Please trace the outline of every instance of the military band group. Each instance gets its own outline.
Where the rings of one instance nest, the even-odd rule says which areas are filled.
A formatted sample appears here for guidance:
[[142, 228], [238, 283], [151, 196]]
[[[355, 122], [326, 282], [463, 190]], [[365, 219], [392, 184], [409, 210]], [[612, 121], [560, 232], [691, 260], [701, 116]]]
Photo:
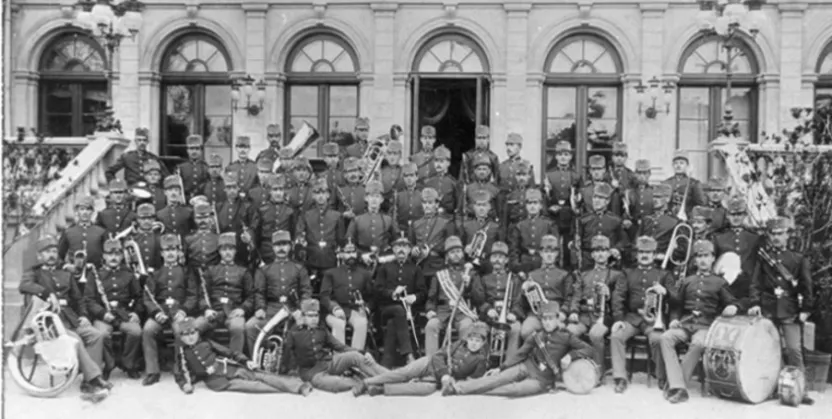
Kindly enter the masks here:
[[[148, 130], [136, 130], [135, 149], [127, 152], [108, 170], [107, 207], [96, 213], [91, 197], [76, 201], [74, 223], [59, 234], [38, 240], [39, 265], [25, 275], [19, 291], [48, 301], [82, 344], [78, 359], [84, 376], [83, 391], [94, 392], [110, 388], [109, 375], [116, 366], [148, 387], [160, 381], [159, 338], [167, 328], [175, 335], [175, 382], [188, 394], [199, 380], [215, 391], [307, 394], [313, 390], [375, 395], [479, 394], [514, 397], [550, 392], [576, 362], [589, 361], [598, 385], [612, 385], [618, 394], [628, 390], [627, 347], [633, 336], [646, 335], [659, 388], [671, 404], [688, 400], [687, 386], [703, 353], [705, 333], [718, 316], [765, 316], [780, 327], [787, 364], [803, 368], [801, 327], [812, 307], [812, 286], [806, 258], [786, 248], [790, 227], [786, 218], [770, 219], [763, 231], [746, 229], [747, 205], [718, 178], [705, 183], [688, 176], [689, 159], [683, 150], [673, 155], [673, 177], [652, 183], [650, 161], [638, 159], [630, 170], [626, 144], [615, 142], [610, 156], [590, 155], [586, 176], [576, 170], [572, 145], [558, 142], [553, 162], [538, 183], [529, 162], [519, 157], [524, 138], [510, 133], [505, 141], [508, 158], [501, 162], [489, 148], [492, 138], [486, 125], [476, 129], [475, 148], [463, 154], [459, 177], [450, 175], [451, 151], [438, 143], [434, 127], [421, 126], [420, 151], [403, 161], [400, 129], [370, 141], [368, 119], [358, 118], [351, 146], [328, 143], [321, 147], [328, 169], [316, 176], [308, 160], [284, 145], [277, 126], [268, 127], [270, 147], [251, 160], [249, 137], [236, 137], [233, 150], [237, 158], [225, 165], [219, 155], [204, 156], [203, 139], [195, 134], [187, 138], [188, 159], [171, 171], [148, 149]], [[716, 259], [731, 252], [741, 261], [735, 269], [714, 267]], [[368, 161], [367, 149], [381, 143], [382, 165]], [[679, 225], [689, 229], [689, 250], [677, 244]], [[219, 345], [214, 338], [220, 329], [227, 330], [229, 346]], [[122, 332], [123, 344], [113, 345], [113, 330]], [[612, 381], [602, 379], [611, 365]]]

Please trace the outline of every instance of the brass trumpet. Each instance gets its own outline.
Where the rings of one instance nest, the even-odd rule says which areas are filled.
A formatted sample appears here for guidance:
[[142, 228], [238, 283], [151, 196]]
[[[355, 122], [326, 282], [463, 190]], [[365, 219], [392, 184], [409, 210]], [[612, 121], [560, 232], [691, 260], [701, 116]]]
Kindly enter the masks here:
[[[674, 229], [664, 258], [661, 265], [661, 269], [667, 269], [668, 263], [671, 263], [676, 266], [687, 266], [690, 260], [692, 250], [694, 233], [692, 227], [686, 223], [679, 223]], [[679, 260], [673, 259], [673, 254], [677, 248], [686, 248], [684, 260]]]

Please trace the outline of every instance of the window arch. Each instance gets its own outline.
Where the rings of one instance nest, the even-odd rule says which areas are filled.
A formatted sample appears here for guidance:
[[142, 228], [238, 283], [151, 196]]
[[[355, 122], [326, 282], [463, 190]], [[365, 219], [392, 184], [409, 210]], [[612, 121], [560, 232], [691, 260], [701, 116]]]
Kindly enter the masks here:
[[815, 87], [815, 96], [814, 100], [815, 116], [816, 120], [819, 120], [821, 126], [820, 130], [821, 134], [816, 140], [819, 144], [828, 144], [832, 143], [832, 41], [830, 41], [824, 49], [819, 58], [816, 71], [818, 75], [818, 80]]
[[468, 37], [458, 34], [444, 34], [436, 37], [423, 46], [415, 58], [412, 71], [419, 73], [489, 73], [489, 65], [485, 53], [479, 45]]
[[575, 151], [575, 161], [579, 169], [583, 168], [589, 155], [602, 154], [610, 163], [612, 142], [619, 141], [621, 129], [621, 97], [623, 65], [620, 55], [614, 46], [606, 39], [598, 34], [585, 32], [568, 35], [554, 45], [546, 58], [544, 68], [545, 75], [543, 99], [544, 119], [543, 134], [545, 139], [542, 156], [542, 164], [548, 171], [556, 166], [554, 147], [561, 140], [569, 141]]
[[231, 68], [231, 61], [225, 47], [211, 34], [200, 32], [191, 32], [175, 38], [165, 50], [161, 63], [162, 95], [161, 99], [162, 121], [161, 153], [167, 155], [187, 156], [186, 137], [195, 134], [203, 136], [207, 150], [221, 154], [226, 160], [230, 159], [230, 149], [232, 121], [230, 72]]
[[315, 147], [309, 146], [304, 153], [308, 157], [319, 157], [321, 145], [329, 141], [349, 142], [359, 110], [359, 60], [354, 50], [343, 38], [334, 32], [324, 31], [307, 35], [294, 45], [285, 64], [286, 79], [285, 120], [283, 137], [285, 142], [290, 141], [296, 129], [305, 121], [317, 129], [320, 135]]
[[[720, 163], [709, 156], [708, 145], [716, 136], [716, 131], [724, 113], [726, 104], [733, 110], [734, 120], [739, 123], [742, 134], [751, 142], [757, 142], [757, 130], [758, 88], [757, 77], [760, 70], [757, 58], [745, 38], [737, 36], [727, 47], [718, 36], [703, 36], [693, 41], [684, 51], [678, 67], [680, 75], [678, 101], [677, 148], [691, 151], [690, 155], [691, 165], [697, 177], [704, 180], [717, 171]], [[731, 64], [731, 81], [730, 98], [727, 97], [728, 73], [727, 71], [729, 60]]]
[[53, 39], [44, 51], [39, 63], [39, 131], [55, 137], [82, 136], [93, 134], [95, 127], [95, 115], [107, 106], [107, 81], [105, 76], [106, 62], [105, 52], [98, 42], [87, 35], [79, 32], [64, 32]]

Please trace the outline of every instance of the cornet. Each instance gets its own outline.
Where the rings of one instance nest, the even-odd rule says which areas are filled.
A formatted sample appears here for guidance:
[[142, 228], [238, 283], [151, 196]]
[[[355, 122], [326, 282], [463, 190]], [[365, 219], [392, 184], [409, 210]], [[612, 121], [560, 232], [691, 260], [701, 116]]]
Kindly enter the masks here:
[[[664, 258], [661, 265], [662, 269], [667, 269], [668, 262], [676, 266], [688, 266], [692, 252], [693, 241], [692, 239], [694, 235], [692, 227], [686, 223], [679, 223], [674, 229]], [[673, 259], [673, 253], [678, 248], [686, 248], [684, 260], [677, 260]]]
[[665, 330], [665, 325], [662, 318], [663, 304], [663, 295], [658, 293], [655, 289], [656, 284], [655, 284], [646, 290], [645, 301], [642, 313], [643, 318], [648, 322], [653, 322], [653, 329], [657, 331]]
[[471, 241], [468, 246], [470, 246], [471, 251], [472, 263], [477, 266], [481, 266], [481, 258], [483, 254], [487, 240], [487, 232], [483, 229], [479, 229], [473, 236]]
[[541, 285], [533, 280], [530, 279], [522, 283], [522, 291], [532, 311], [535, 315], [539, 315], [541, 307], [549, 301], [546, 298]]

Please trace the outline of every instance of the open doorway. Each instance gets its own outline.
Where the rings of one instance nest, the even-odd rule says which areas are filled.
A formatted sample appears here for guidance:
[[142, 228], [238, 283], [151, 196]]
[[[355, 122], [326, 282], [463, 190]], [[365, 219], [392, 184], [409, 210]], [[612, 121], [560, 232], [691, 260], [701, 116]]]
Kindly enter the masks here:
[[[416, 77], [413, 82], [413, 92], [418, 92], [414, 99], [413, 125], [416, 132], [426, 125], [434, 126], [437, 133], [436, 147], [442, 144], [452, 152], [450, 171], [453, 176], [458, 177], [463, 153], [475, 147], [475, 127], [481, 124], [488, 125], [489, 105], [489, 81], [484, 77], [457, 78], [439, 77]], [[418, 135], [414, 135], [413, 152], [418, 152], [421, 148]]]

